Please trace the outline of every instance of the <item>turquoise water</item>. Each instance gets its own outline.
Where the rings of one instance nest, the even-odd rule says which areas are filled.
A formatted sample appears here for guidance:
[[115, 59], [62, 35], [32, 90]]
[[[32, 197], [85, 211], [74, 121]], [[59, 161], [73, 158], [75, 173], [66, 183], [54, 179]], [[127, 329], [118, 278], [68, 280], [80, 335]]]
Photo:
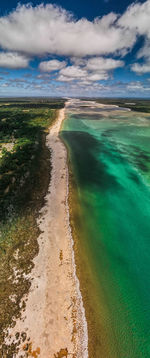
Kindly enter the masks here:
[[87, 103], [86, 108], [84, 102], [78, 101], [73, 101], [68, 109], [61, 134], [64, 141], [69, 149], [69, 154], [73, 175], [77, 185], [77, 201], [81, 208], [80, 217], [83, 235], [80, 239], [87, 249], [87, 259], [97, 283], [97, 293], [100, 303], [97, 317], [108, 332], [108, 337], [103, 337], [102, 333], [95, 331], [95, 343], [99, 346], [107, 345], [106, 353], [102, 355], [100, 351], [95, 349], [94, 357], [121, 358], [150, 358], [150, 139], [150, 116], [125, 110], [119, 110], [113, 107], [100, 108], [95, 104]]

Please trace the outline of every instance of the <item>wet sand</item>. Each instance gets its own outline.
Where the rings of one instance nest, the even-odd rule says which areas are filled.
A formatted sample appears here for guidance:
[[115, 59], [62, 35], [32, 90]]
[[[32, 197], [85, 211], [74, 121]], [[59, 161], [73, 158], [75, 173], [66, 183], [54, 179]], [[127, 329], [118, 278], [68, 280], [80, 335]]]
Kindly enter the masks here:
[[79, 287], [79, 282], [77, 278], [74, 259], [73, 244], [69, 222], [68, 197], [68, 179], [67, 156], [66, 148], [59, 138], [59, 131], [65, 115], [65, 108], [59, 111], [59, 116], [51, 128], [47, 137], [47, 145], [51, 151], [52, 169], [52, 175], [48, 193], [46, 197], [46, 206], [42, 209], [38, 223], [42, 234], [38, 237], [39, 249], [39, 254], [34, 260], [34, 267], [30, 276], [32, 282], [29, 294], [26, 302], [26, 306], [21, 318], [16, 323], [15, 327], [9, 330], [8, 343], [12, 342], [16, 333], [24, 334], [24, 342], [20, 344], [19, 350], [15, 357], [39, 357], [44, 358], [77, 357], [84, 358], [88, 357], [87, 340], [87, 327], [81, 294]]

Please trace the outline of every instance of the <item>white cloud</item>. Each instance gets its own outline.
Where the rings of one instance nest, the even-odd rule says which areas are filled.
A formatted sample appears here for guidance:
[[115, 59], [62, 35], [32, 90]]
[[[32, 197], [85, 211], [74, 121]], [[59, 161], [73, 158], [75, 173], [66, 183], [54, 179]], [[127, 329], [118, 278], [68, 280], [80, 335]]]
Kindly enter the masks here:
[[9, 52], [0, 52], [0, 67], [7, 68], [15, 69], [24, 68], [28, 67], [29, 61], [29, 59], [23, 55], [17, 53]]
[[60, 70], [58, 79], [56, 80], [67, 82], [73, 81], [75, 80], [81, 82], [88, 82], [94, 81], [107, 80], [110, 76], [109, 72], [114, 69], [118, 67], [122, 67], [125, 63], [122, 61], [111, 59], [112, 58], [107, 59], [100, 57], [94, 57], [96, 58], [84, 59], [80, 59], [80, 58], [76, 60], [72, 59], [77, 65], [68, 66]]
[[127, 28], [131, 30], [132, 28], [132, 32], [137, 32], [135, 33], [142, 35], [146, 35], [149, 39], [150, 37], [150, 0], [148, 0], [142, 4], [140, 3], [134, 3], [128, 7], [126, 11], [123, 16], [119, 19], [118, 23], [121, 27], [122, 26], [127, 29]]
[[[133, 47], [139, 35], [143, 35], [145, 39], [144, 47], [138, 51], [137, 59], [144, 57], [145, 61], [144, 65], [136, 62], [130, 68], [137, 73], [143, 73], [150, 72], [150, 0], [148, 0], [143, 3], [134, 3], [128, 7], [124, 14], [121, 16], [111, 13], [100, 18], [89, 21], [85, 18], [78, 20], [74, 19], [72, 14], [65, 10], [55, 5], [50, 4], [37, 6], [25, 5], [20, 5], [8, 15], [0, 17], [0, 48], [5, 52], [0, 52], [0, 67], [17, 68], [24, 68], [28, 66], [30, 58], [34, 56], [40, 56], [42, 62], [40, 63], [39, 68], [43, 73], [39, 75], [41, 80], [49, 73], [58, 71], [57, 81], [66, 82], [66, 87], [72, 84], [87, 85], [85, 84], [94, 85], [94, 81], [107, 80], [110, 76], [113, 70], [124, 65], [124, 61], [110, 58], [111, 54], [124, 56]], [[67, 66], [67, 61], [59, 61], [57, 59], [46, 61], [42, 61], [42, 56], [51, 56], [49, 55], [69, 56], [73, 65]], [[55, 73], [50, 76], [56, 77]]]
[[141, 58], [144, 57], [147, 59], [149, 58], [149, 63], [147, 63], [143, 66], [137, 63], [135, 63], [132, 67], [133, 71], [140, 73], [144, 73], [149, 72], [150, 54], [150, 0], [147, 0], [147, 1], [141, 4], [142, 3], [133, 3], [127, 10], [121, 18], [119, 19], [118, 24], [123, 27], [130, 30], [131, 33], [136, 35], [136, 36], [140, 35], [144, 36], [145, 40], [144, 46], [140, 49], [137, 55], [137, 58]]
[[66, 65], [66, 61], [52, 60], [48, 61], [44, 61], [40, 63], [39, 68], [41, 71], [46, 72], [50, 72], [57, 71], [65, 67]]
[[92, 58], [88, 60], [87, 59], [86, 67], [88, 70], [95, 71], [107, 71], [112, 70], [118, 67], [122, 67], [124, 64], [124, 62], [122, 61], [109, 58], [95, 57], [96, 58]]
[[88, 71], [83, 68], [78, 67], [80, 66], [71, 65], [73, 66], [68, 66], [60, 70], [59, 75], [57, 79], [59, 81], [63, 82], [80, 81], [84, 81], [88, 75]]
[[27, 5], [19, 6], [10, 14], [0, 18], [0, 46], [4, 49], [23, 52], [32, 55], [54, 54], [70, 56], [78, 56], [82, 57], [88, 55], [96, 55], [113, 53], [125, 51], [132, 47], [136, 39], [135, 33], [130, 31], [129, 28], [118, 26], [117, 14], [111, 13], [101, 18], [96, 18], [93, 22], [83, 18], [79, 20], [75, 20], [71, 14], [65, 10], [51, 4], [35, 6]]
[[142, 74], [150, 72], [150, 61], [143, 64], [135, 63], [131, 66], [132, 71], [133, 71], [139, 74]]
[[57, 81], [64, 82], [70, 82], [74, 81], [74, 77], [68, 77], [60, 74], [57, 78]]
[[76, 79], [79, 79], [85, 77], [87, 75], [87, 71], [86, 70], [81, 68], [78, 66], [71, 65], [73, 66], [68, 66], [60, 71], [60, 74], [64, 76], [69, 77]]
[[101, 72], [99, 73], [95, 73], [89, 74], [87, 78], [88, 78], [89, 81], [94, 81], [107, 80], [109, 77], [107, 73], [108, 72]]
[[130, 95], [133, 97], [137, 97], [138, 95], [147, 97], [150, 93], [150, 87], [148, 82], [133, 81], [135, 82], [121, 82], [110, 84], [105, 85], [97, 82], [84, 80], [80, 82], [79, 81], [60, 83], [55, 82], [55, 83], [50, 82], [48, 83], [40, 82], [39, 84], [37, 77], [33, 77], [32, 80], [28, 79], [24, 80], [23, 78], [19, 79], [18, 77], [13, 79], [9, 79], [1, 84], [1, 94], [12, 95], [16, 94], [17, 95], [27, 95], [25, 94], [32, 95], [46, 95], [49, 93], [58, 96], [92, 96], [99, 96], [104, 97], [117, 95], [115, 96], [125, 96]]
[[143, 90], [143, 84], [142, 86], [141, 82], [137, 81], [133, 82], [131, 82], [127, 85], [127, 89], [133, 91], [138, 90], [142, 91], [140, 90]]
[[40, 80], [46, 79], [51, 77], [50, 76], [48, 73], [47, 73], [43, 73], [36, 76], [36, 78]]
[[126, 86], [127, 90], [135, 92], [150, 92], [150, 86], [149, 88], [148, 84], [140, 82], [141, 81], [134, 81], [136, 82], [131, 82]]
[[75, 57], [71, 57], [70, 59], [72, 64], [76, 65], [77, 66], [84, 66], [86, 63], [87, 62], [85, 58]]
[[138, 52], [137, 57], [138, 59], [143, 57], [145, 58], [149, 58], [150, 60], [150, 40], [147, 40], [146, 42], [145, 40], [144, 47], [141, 48]]
[[103, 80], [108, 78], [108, 76], [106, 72], [96, 73], [92, 72], [88, 72], [88, 71], [85, 66], [82, 68], [78, 66], [72, 65], [73, 66], [68, 66], [60, 71], [59, 74], [57, 81], [58, 80], [64, 82], [76, 81], [81, 82], [87, 83], [87, 82]]
[[137, 73], [137, 74], [141, 74], [148, 73], [150, 72], [150, 40], [147, 40], [142, 48], [138, 51], [137, 58], [138, 59], [144, 58], [144, 62], [142, 64], [137, 62], [136, 62], [131, 66], [131, 70]]

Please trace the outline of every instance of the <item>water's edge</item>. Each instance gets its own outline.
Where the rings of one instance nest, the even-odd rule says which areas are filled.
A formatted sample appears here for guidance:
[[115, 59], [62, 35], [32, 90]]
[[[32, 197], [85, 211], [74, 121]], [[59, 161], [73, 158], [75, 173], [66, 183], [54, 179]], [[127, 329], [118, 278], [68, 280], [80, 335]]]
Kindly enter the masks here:
[[[80, 283], [77, 272], [78, 271], [76, 261], [76, 257], [74, 249], [75, 241], [74, 242], [73, 230], [71, 222], [72, 222], [71, 215], [71, 210], [70, 203], [71, 205], [70, 197], [71, 193], [70, 186], [71, 185], [70, 178], [70, 168], [68, 154], [68, 149], [63, 140], [61, 135], [60, 135], [64, 120], [65, 120], [65, 115], [59, 131], [59, 138], [63, 145], [65, 149], [66, 153], [66, 163], [67, 181], [66, 186], [67, 184], [67, 193], [65, 206], [66, 206], [68, 222], [68, 228], [70, 239], [71, 246], [72, 250], [72, 255], [73, 277], [75, 281], [77, 293], [77, 318], [79, 325], [81, 325], [80, 333], [78, 333], [80, 339], [80, 343], [82, 355], [82, 357], [81, 356], [79, 351], [77, 357], [82, 358], [88, 358], [89, 357], [88, 350], [88, 327], [83, 299], [80, 287]], [[69, 101], [68, 100], [65, 104], [65, 109], [69, 103]]]

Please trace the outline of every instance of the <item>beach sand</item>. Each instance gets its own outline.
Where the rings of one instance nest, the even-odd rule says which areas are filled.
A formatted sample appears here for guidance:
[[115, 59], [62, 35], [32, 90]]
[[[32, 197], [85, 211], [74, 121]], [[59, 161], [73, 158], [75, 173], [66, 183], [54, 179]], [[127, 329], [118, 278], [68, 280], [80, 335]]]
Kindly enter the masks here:
[[68, 197], [68, 181], [67, 152], [65, 147], [59, 137], [59, 131], [65, 115], [66, 108], [59, 110], [59, 116], [51, 128], [47, 137], [47, 145], [51, 151], [52, 167], [52, 175], [48, 193], [46, 197], [46, 204], [41, 211], [38, 223], [41, 233], [38, 239], [39, 247], [39, 253], [34, 260], [34, 267], [30, 276], [32, 282], [29, 294], [26, 298], [26, 307], [20, 319], [18, 319], [14, 328], [9, 330], [8, 343], [15, 341], [15, 335], [19, 333], [24, 339], [20, 342], [19, 350], [15, 357], [37, 357], [46, 358], [77, 357], [84, 358], [88, 357], [87, 341], [87, 327], [81, 294], [79, 287], [79, 282], [77, 278], [74, 259], [73, 244], [69, 222]]

